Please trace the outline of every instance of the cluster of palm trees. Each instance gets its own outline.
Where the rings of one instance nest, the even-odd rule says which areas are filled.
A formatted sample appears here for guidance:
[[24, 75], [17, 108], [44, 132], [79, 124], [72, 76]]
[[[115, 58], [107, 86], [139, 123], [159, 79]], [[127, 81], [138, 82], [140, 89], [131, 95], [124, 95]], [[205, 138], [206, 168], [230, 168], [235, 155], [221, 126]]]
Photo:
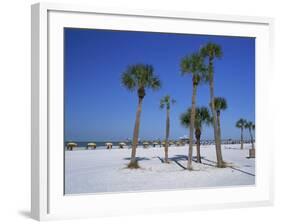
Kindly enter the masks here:
[[190, 139], [189, 144], [188, 163], [187, 168], [191, 170], [192, 168], [192, 162], [193, 140], [193, 135], [195, 123], [196, 113], [196, 99], [197, 89], [198, 85], [207, 83], [208, 85], [209, 83], [210, 95], [211, 121], [214, 129], [214, 135], [216, 150], [217, 162], [217, 166], [221, 168], [225, 166], [222, 155], [221, 146], [221, 135], [219, 117], [220, 119], [220, 111], [227, 108], [227, 104], [225, 98], [219, 97], [215, 98], [214, 89], [214, 59], [222, 57], [222, 50], [220, 46], [216, 44], [212, 43], [207, 43], [197, 52], [187, 56], [182, 59], [181, 64], [181, 70], [183, 75], [187, 74], [192, 76], [192, 95], [190, 117], [189, 131]]
[[[189, 127], [189, 147], [187, 168], [192, 171], [193, 138], [193, 134], [195, 134], [197, 144], [197, 162], [201, 162], [200, 151], [200, 139], [203, 124], [212, 124], [214, 130], [214, 134], [217, 162], [217, 166], [221, 168], [226, 166], [222, 156], [221, 145], [220, 111], [227, 109], [227, 101], [221, 97], [215, 97], [214, 90], [214, 60], [222, 57], [222, 50], [220, 46], [214, 43], [207, 43], [196, 52], [186, 56], [181, 60], [180, 67], [182, 75], [190, 75], [192, 78], [192, 89], [191, 106], [181, 117], [181, 122], [184, 126]], [[138, 99], [138, 104], [132, 142], [131, 160], [128, 166], [130, 168], [139, 168], [136, 158], [136, 151], [138, 142], [142, 104], [144, 98], [146, 94], [146, 89], [157, 90], [161, 88], [161, 82], [159, 78], [155, 73], [152, 65], [140, 64], [136, 64], [128, 67], [122, 75], [122, 83], [124, 87], [131, 91], [137, 91]], [[171, 105], [175, 103], [175, 100], [171, 98], [171, 96], [167, 95], [160, 100], [160, 107], [166, 110], [165, 161], [168, 163], [168, 147], [170, 124], [170, 111]], [[210, 91], [210, 104], [211, 114], [207, 107], [196, 107], [197, 87], [202, 84], [208, 84]]]
[[[200, 145], [201, 139], [202, 127], [205, 125], [213, 125], [213, 119], [207, 107], [203, 106], [204, 107], [196, 107], [195, 110], [194, 127], [195, 131], [194, 132], [196, 140], [197, 162], [201, 164]], [[221, 135], [220, 118], [220, 114], [222, 110], [226, 110], [227, 108], [227, 102], [225, 98], [219, 97], [215, 97], [214, 101], [215, 103], [215, 111], [217, 116], [218, 126], [218, 131], [220, 137]], [[186, 112], [182, 114], [180, 118], [181, 122], [182, 125], [188, 128], [189, 127], [190, 129], [191, 121], [191, 113], [192, 109], [190, 107]], [[221, 137], [220, 139], [220, 145], [221, 143]]]
[[236, 123], [236, 127], [240, 129], [241, 131], [241, 140], [240, 138], [241, 147], [239, 148], [243, 149], [244, 137], [243, 138], [244, 129], [248, 129], [250, 137], [252, 148], [250, 153], [250, 157], [255, 157], [255, 151], [254, 140], [253, 136], [252, 131], [255, 130], [255, 124], [251, 121], [247, 121], [246, 119], [240, 118]]
[[[211, 117], [209, 111], [207, 107], [197, 107], [195, 111], [195, 120], [194, 124], [195, 132], [196, 143], [197, 155], [197, 162], [201, 163], [200, 147], [200, 143], [202, 130], [203, 125], [209, 125], [211, 122]], [[189, 108], [186, 112], [182, 114], [180, 120], [181, 120], [181, 124], [187, 128], [190, 127], [191, 121], [191, 109]]]

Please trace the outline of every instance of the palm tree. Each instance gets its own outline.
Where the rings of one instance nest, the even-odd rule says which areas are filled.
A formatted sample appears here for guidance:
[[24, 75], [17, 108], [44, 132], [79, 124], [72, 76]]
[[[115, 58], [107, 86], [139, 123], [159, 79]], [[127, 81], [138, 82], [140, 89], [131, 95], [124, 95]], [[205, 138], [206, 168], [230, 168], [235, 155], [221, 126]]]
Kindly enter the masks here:
[[191, 55], [184, 57], [181, 62], [181, 70], [183, 75], [188, 74], [192, 75], [192, 89], [193, 87], [192, 94], [192, 103], [190, 117], [190, 122], [191, 120], [189, 127], [190, 127], [189, 134], [189, 145], [188, 162], [187, 167], [190, 171], [192, 169], [192, 165], [193, 137], [194, 127], [195, 117], [196, 97], [197, 90], [197, 86], [205, 80], [204, 78], [206, 70], [206, 69], [204, 65], [203, 57], [199, 54], [195, 53]]
[[216, 113], [217, 118], [218, 130], [218, 135], [219, 145], [221, 145], [221, 130], [220, 119], [220, 115], [221, 111], [223, 111], [227, 109], [227, 102], [225, 98], [219, 97], [215, 97], [214, 101]]
[[137, 91], [138, 97], [138, 104], [134, 129], [133, 136], [131, 156], [130, 162], [128, 166], [130, 168], [138, 168], [138, 164], [136, 158], [136, 150], [138, 143], [139, 132], [140, 122], [140, 117], [142, 109], [142, 103], [144, 98], [146, 94], [146, 89], [158, 90], [161, 86], [160, 79], [155, 75], [153, 66], [144, 64], [130, 65], [122, 75], [122, 83], [124, 87], [131, 91]]
[[[202, 128], [204, 124], [209, 125], [211, 122], [211, 117], [209, 111], [207, 107], [198, 107], [200, 108], [196, 108], [195, 119], [195, 124], [194, 122], [195, 130], [196, 143], [197, 153], [197, 162], [201, 163], [200, 147], [200, 143], [201, 137]], [[186, 111], [188, 112], [183, 113], [180, 118], [181, 122], [182, 125], [188, 128], [190, 125], [191, 110], [190, 108]]]
[[252, 130], [255, 130], [255, 124], [253, 122], [249, 121], [248, 121], [245, 126], [245, 129], [246, 127], [249, 131], [251, 142], [252, 146], [252, 150], [255, 151], [254, 141], [252, 133]]
[[224, 165], [221, 148], [221, 143], [220, 145], [221, 140], [219, 138], [219, 134], [217, 117], [215, 109], [215, 104], [214, 99], [215, 101], [214, 88], [214, 59], [217, 58], [221, 58], [222, 56], [222, 50], [220, 46], [216, 44], [210, 42], [208, 43], [202, 47], [200, 51], [201, 55], [208, 60], [208, 75], [207, 77], [209, 82], [211, 107], [211, 111], [213, 119], [214, 135], [216, 146], [216, 151], [217, 161], [218, 167], [223, 167]]
[[173, 103], [177, 102], [168, 95], [165, 95], [160, 101], [160, 107], [162, 110], [165, 106], [166, 110], [166, 127], [165, 144], [165, 150], [164, 148], [165, 154], [165, 160], [164, 158], [165, 163], [168, 163], [168, 149], [169, 143], [170, 125], [170, 110], [171, 104], [175, 104]]
[[244, 140], [243, 138], [243, 134], [245, 126], [247, 122], [245, 119], [241, 118], [236, 122], [236, 127], [239, 128], [240, 128], [241, 132], [241, 149], [243, 149]]

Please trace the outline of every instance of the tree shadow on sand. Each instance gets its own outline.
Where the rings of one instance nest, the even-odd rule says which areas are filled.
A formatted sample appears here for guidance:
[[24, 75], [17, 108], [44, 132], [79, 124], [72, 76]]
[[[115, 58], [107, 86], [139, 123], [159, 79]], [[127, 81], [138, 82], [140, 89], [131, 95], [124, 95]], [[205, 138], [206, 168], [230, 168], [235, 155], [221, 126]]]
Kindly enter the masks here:
[[[188, 160], [188, 156], [184, 155], [176, 155], [174, 156], [169, 158], [169, 160], [174, 162], [183, 169], [185, 170], [188, 168], [184, 166], [179, 162], [182, 161], [186, 161]], [[164, 159], [158, 156], [159, 157], [155, 157], [157, 158], [163, 163], [164, 163]], [[196, 162], [196, 158], [195, 156], [191, 159], [195, 162]], [[205, 157], [201, 157], [202, 159]]]
[[176, 155], [170, 158], [169, 159], [174, 162], [183, 169], [185, 170], [188, 168], [184, 166], [178, 161], [186, 161], [188, 160], [188, 156], [184, 155]]
[[[151, 160], [149, 158], [145, 157], [136, 157], [136, 161]], [[122, 158], [125, 160], [131, 160], [131, 157], [125, 157], [127, 158]]]
[[[169, 159], [173, 161], [187, 161], [188, 160], [188, 156], [184, 155], [176, 155], [170, 158]], [[197, 157], [195, 155], [194, 157], [193, 155], [192, 160], [196, 162]], [[204, 157], [201, 157], [201, 159], [204, 159]]]

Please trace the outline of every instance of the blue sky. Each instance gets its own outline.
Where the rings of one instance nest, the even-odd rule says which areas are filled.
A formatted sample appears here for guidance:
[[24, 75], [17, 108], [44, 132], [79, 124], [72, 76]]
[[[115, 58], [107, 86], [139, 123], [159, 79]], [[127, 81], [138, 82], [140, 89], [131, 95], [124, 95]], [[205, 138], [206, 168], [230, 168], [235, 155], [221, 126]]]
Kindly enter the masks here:
[[[179, 64], [183, 56], [195, 52], [204, 44], [210, 41], [221, 45], [223, 52], [223, 58], [215, 61], [215, 95], [225, 97], [228, 102], [228, 109], [221, 113], [222, 138], [240, 138], [240, 130], [235, 127], [235, 122], [241, 117], [251, 121], [255, 120], [255, 38], [196, 35], [152, 33], [79, 29], [65, 28], [65, 140], [85, 141], [90, 140], [101, 141], [106, 140], [117, 141], [132, 137], [138, 99], [137, 93], [126, 90], [121, 84], [121, 75], [128, 65], [139, 63], [152, 64], [156, 73], [162, 81], [162, 88], [156, 92], [148, 90], [144, 99], [141, 117], [140, 139], [163, 139], [165, 132], [165, 111], [159, 108], [159, 101], [165, 94], [170, 94], [177, 102], [171, 109], [171, 138], [176, 138], [188, 134], [188, 130], [180, 125], [179, 117], [191, 104], [192, 85], [190, 76], [181, 76]], [[197, 100], [197, 106], [207, 106], [209, 102], [209, 86], [205, 84], [198, 87]], [[213, 139], [212, 127], [204, 127], [202, 133], [202, 139]]]

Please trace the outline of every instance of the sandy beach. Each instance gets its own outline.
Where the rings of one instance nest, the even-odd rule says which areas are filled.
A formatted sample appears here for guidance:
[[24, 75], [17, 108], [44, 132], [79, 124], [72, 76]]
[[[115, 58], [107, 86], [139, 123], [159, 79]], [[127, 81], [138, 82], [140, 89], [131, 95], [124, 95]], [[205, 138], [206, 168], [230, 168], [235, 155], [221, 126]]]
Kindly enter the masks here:
[[[169, 189], [201, 188], [214, 187], [251, 185], [255, 184], [255, 159], [248, 159], [250, 144], [246, 144], [242, 151], [239, 144], [222, 145], [224, 160], [232, 166], [224, 169], [215, 167], [216, 156], [214, 145], [201, 145], [202, 164], [193, 163], [193, 171], [186, 170], [188, 146], [171, 146], [169, 149], [169, 158], [171, 162], [168, 165], [162, 162], [164, 155], [163, 147], [150, 147], [145, 150], [142, 146], [138, 147], [137, 152], [138, 159], [141, 169], [129, 169], [125, 167], [130, 162], [131, 149], [126, 148], [122, 149], [115, 148], [111, 150], [87, 150], [77, 147], [72, 151], [65, 151], [65, 194], [95, 193], [110, 192], [145, 191], [153, 191]], [[197, 154], [194, 146], [193, 155]]]

